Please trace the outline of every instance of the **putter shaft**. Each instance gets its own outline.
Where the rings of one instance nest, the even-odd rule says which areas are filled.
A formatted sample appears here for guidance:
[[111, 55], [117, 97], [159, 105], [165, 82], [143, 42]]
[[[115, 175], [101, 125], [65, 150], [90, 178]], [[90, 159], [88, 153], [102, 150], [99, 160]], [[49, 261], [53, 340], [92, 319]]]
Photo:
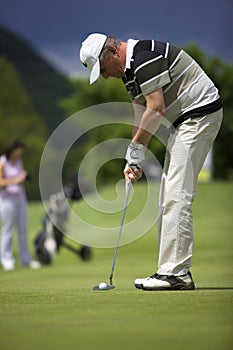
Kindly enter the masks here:
[[111, 287], [113, 285], [112, 282], [115, 265], [116, 259], [117, 254], [119, 246], [121, 235], [124, 221], [127, 207], [129, 198], [130, 190], [131, 186], [131, 182], [130, 180], [127, 184], [126, 197], [122, 214], [119, 231], [117, 241], [116, 246], [112, 263], [112, 266], [109, 279], [110, 279], [110, 283]]

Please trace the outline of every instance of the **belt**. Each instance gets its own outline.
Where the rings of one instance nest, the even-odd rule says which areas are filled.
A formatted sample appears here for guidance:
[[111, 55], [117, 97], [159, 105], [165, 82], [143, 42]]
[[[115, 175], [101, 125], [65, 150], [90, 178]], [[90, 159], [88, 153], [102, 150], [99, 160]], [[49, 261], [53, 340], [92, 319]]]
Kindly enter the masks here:
[[176, 128], [183, 122], [189, 119], [190, 118], [192, 119], [205, 116], [206, 115], [213, 113], [219, 110], [223, 107], [223, 104], [221, 98], [218, 98], [217, 100], [204, 106], [191, 110], [183, 114], [179, 117], [177, 118], [173, 124], [174, 127]]

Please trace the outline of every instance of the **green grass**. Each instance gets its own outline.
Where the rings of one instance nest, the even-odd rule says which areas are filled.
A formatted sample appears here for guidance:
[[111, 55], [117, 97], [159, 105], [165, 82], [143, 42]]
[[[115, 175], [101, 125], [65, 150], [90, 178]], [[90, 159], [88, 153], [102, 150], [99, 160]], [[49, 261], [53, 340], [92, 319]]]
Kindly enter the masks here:
[[[36, 271], [21, 269], [18, 265], [15, 271], [7, 273], [0, 270], [0, 349], [5, 350], [22, 349], [29, 350], [54, 349], [58, 350], [65, 349], [160, 349], [164, 350], [171, 349], [232, 349], [233, 343], [232, 331], [233, 319], [233, 277], [232, 264], [233, 222], [232, 218], [233, 210], [233, 183], [214, 182], [210, 184], [199, 184], [194, 206], [195, 248], [192, 271], [197, 287], [195, 291], [177, 292], [145, 292], [137, 290], [132, 286], [135, 277], [146, 276], [156, 270], [156, 233], [154, 229], [137, 241], [129, 245], [120, 247], [114, 276], [115, 290], [102, 292], [92, 292], [92, 286], [101, 281], [108, 281], [114, 249], [94, 249], [92, 262], [83, 263], [70, 252], [63, 250], [56, 258], [53, 265]], [[30, 220], [30, 243], [40, 228], [40, 221], [44, 211], [40, 203], [31, 203], [29, 208]], [[85, 217], [85, 206], [80, 203], [80, 210]], [[138, 191], [143, 194], [144, 184], [139, 184]], [[93, 220], [98, 221], [98, 214]]]

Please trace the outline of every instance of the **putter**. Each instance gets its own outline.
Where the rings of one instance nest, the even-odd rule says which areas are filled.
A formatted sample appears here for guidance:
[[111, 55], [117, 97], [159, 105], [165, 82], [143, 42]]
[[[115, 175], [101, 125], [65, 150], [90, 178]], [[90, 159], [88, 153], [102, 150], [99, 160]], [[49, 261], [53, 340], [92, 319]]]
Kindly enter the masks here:
[[110, 282], [109, 286], [107, 283], [103, 288], [100, 289], [99, 285], [93, 287], [93, 290], [100, 290], [98, 291], [109, 290], [114, 289], [115, 287], [112, 282], [116, 259], [120, 241], [123, 225], [127, 207], [129, 198], [131, 183], [131, 181], [128, 181], [126, 191], [126, 197], [122, 214], [119, 231], [117, 241], [113, 259], [112, 264], [112, 266], [109, 278]]

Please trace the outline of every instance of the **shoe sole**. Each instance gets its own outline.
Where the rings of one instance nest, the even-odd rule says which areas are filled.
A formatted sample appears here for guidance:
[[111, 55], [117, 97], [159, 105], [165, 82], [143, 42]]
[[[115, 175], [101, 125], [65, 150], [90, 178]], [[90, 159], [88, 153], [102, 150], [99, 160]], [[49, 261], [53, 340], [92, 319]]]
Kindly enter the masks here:
[[143, 289], [143, 285], [141, 284], [134, 284], [134, 286], [138, 289]]
[[192, 283], [188, 285], [183, 285], [179, 284], [169, 287], [161, 287], [155, 288], [149, 287], [145, 287], [141, 284], [135, 284], [135, 286], [138, 290], [139, 289], [147, 291], [163, 291], [168, 290], [166, 291], [181, 290], [195, 290], [195, 285], [196, 284]]

